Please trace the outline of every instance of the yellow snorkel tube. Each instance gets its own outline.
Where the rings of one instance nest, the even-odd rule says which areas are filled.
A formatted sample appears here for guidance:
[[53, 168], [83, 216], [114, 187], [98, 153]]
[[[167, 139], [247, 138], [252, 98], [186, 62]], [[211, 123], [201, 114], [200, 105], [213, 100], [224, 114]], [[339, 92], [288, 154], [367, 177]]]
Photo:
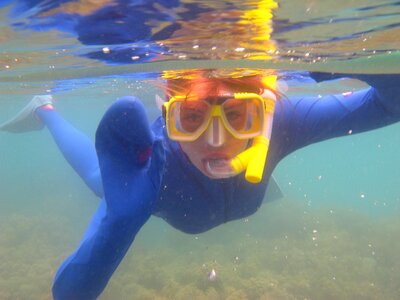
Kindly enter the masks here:
[[[253, 139], [252, 146], [232, 159], [230, 163], [233, 170], [236, 174], [238, 174], [246, 170], [245, 175], [246, 180], [251, 183], [257, 183], [261, 182], [269, 148], [269, 142], [271, 137], [273, 117], [276, 98], [272, 99], [265, 99], [264, 112], [264, 123], [262, 135], [258, 136]], [[270, 75], [263, 78], [263, 83], [271, 89], [276, 90], [276, 75]]]
[[245, 170], [246, 170], [245, 177], [246, 180], [251, 183], [259, 183], [262, 179], [263, 172], [269, 146], [269, 139], [263, 136], [259, 136], [254, 138], [252, 146], [231, 160], [231, 164], [232, 168], [237, 175]]

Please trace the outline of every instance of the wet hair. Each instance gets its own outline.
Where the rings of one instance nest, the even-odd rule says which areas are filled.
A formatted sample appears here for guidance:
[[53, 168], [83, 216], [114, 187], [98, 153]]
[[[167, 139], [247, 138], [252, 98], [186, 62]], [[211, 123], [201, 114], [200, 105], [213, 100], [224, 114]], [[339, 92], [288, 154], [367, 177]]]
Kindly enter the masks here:
[[172, 77], [166, 78], [162, 87], [165, 90], [167, 101], [172, 97], [178, 95], [183, 95], [187, 97], [195, 97], [200, 99], [205, 98], [210, 95], [217, 95], [221, 89], [227, 89], [233, 92], [247, 92], [259, 94], [262, 94], [265, 89], [271, 90], [274, 94], [277, 94], [274, 88], [268, 86], [263, 78], [267, 75], [259, 73], [240, 76], [236, 75], [231, 77], [227, 76], [222, 77], [215, 74], [215, 70], [198, 70], [196, 71], [192, 71], [189, 75]]

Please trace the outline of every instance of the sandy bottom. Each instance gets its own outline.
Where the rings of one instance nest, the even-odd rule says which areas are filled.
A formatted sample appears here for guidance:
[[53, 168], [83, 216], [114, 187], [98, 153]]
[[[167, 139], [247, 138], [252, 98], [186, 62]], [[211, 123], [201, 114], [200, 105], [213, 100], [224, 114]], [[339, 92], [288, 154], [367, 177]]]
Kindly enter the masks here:
[[[372, 218], [352, 212], [329, 208], [312, 209], [295, 201], [283, 200], [265, 206], [253, 217], [230, 223], [202, 235], [187, 235], [177, 232], [161, 221], [155, 219], [142, 230], [135, 243], [100, 299], [208, 299], [397, 299], [400, 294], [400, 217]], [[65, 217], [8, 215], [0, 220], [0, 299], [51, 299], [51, 284], [58, 265], [74, 249], [82, 232], [73, 229], [71, 220]], [[208, 280], [208, 274], [213, 268], [217, 278], [213, 281]]]

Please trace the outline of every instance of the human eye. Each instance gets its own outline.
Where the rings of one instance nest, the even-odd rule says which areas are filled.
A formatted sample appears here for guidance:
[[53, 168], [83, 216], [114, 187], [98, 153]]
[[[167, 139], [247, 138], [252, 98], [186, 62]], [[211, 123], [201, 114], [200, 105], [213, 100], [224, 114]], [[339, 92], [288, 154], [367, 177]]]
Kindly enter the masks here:
[[231, 125], [231, 126], [237, 130], [240, 130], [245, 126], [247, 115], [246, 105], [242, 102], [243, 103], [237, 103], [234, 105], [230, 105], [225, 107], [225, 116], [227, 120]]
[[188, 132], [193, 132], [195, 131], [203, 124], [205, 116], [203, 112], [193, 109], [187, 109], [182, 112], [180, 117], [181, 119], [181, 124], [183, 129]]
[[241, 110], [229, 110], [226, 112], [226, 116], [228, 120], [233, 121], [237, 120], [241, 118], [243, 118], [244, 114], [245, 113]]
[[197, 122], [201, 122], [203, 120], [204, 116], [202, 113], [192, 110], [194, 111], [187, 111], [183, 114], [182, 119], [186, 121], [186, 122], [190, 122], [194, 123]]

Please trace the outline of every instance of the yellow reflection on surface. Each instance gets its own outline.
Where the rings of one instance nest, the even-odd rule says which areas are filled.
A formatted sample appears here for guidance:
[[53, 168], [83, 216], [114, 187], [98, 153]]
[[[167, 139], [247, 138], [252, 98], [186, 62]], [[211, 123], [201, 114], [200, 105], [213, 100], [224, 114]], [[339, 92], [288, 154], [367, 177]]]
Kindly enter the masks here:
[[270, 53], [275, 51], [275, 46], [274, 42], [270, 39], [273, 29], [272, 25], [273, 11], [274, 9], [278, 8], [278, 4], [272, 0], [262, 0], [257, 2], [257, 8], [250, 10], [244, 12], [242, 18], [238, 23], [239, 25], [248, 26], [252, 29], [252, 36], [248, 37], [251, 42], [244, 42], [243, 44], [245, 48], [247, 47], [259, 51], [249, 56], [249, 59], [265, 59], [272, 58], [266, 53]]
[[[209, 59], [271, 59], [271, 54], [275, 52], [276, 46], [271, 36], [273, 30], [272, 23], [273, 13], [274, 9], [278, 8], [278, 4], [273, 0], [262, 0], [258, 1], [229, 1], [229, 5], [211, 3], [207, 6], [208, 1], [202, 3], [204, 8], [213, 8], [210, 10], [205, 9], [205, 12], [197, 14], [195, 19], [189, 20], [178, 20], [180, 28], [173, 33], [173, 36], [159, 43], [166, 46], [177, 59], [187, 59], [203, 57]], [[189, 3], [193, 1], [186, 0], [185, 3]]]

